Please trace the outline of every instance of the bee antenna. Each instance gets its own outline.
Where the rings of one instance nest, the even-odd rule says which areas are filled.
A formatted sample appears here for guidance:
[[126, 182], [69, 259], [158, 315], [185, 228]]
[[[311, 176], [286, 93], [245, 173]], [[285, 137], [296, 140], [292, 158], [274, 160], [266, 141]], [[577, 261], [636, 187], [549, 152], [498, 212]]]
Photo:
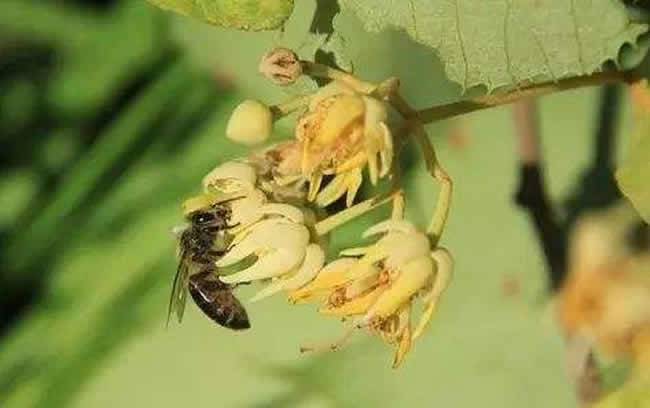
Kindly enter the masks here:
[[247, 196], [243, 195], [241, 196], [237, 196], [226, 199], [222, 201], [217, 202], [214, 204], [226, 204], [231, 202], [234, 201], [245, 198]]

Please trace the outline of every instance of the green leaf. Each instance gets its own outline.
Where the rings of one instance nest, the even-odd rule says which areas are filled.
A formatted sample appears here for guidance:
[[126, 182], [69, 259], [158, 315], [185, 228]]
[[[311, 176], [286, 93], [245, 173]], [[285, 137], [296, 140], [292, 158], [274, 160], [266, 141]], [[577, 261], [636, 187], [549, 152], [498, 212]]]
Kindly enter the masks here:
[[[56, 69], [50, 73], [48, 86], [41, 90], [57, 112], [62, 111], [71, 116], [91, 114], [99, 108], [120, 84], [147, 67], [153, 58], [161, 57], [166, 51], [160, 33], [160, 23], [164, 15], [141, 1], [119, 2], [104, 13], [89, 13], [82, 8], [62, 7], [58, 2], [39, 2], [19, 0], [1, 0], [0, 5], [0, 25], [3, 33], [27, 33], [27, 38], [38, 44], [44, 44], [56, 51]], [[25, 21], [30, 21], [29, 27], [25, 28]]]
[[147, 0], [151, 3], [163, 9], [199, 19], [204, 22], [220, 26], [250, 31], [269, 30], [281, 27], [292, 12], [294, 4], [293, 0]]
[[647, 408], [650, 404], [650, 381], [647, 374], [647, 367], [640, 367], [640, 370], [618, 390], [608, 395], [593, 406], [595, 408], [626, 408], [630, 407]]
[[625, 43], [635, 44], [638, 36], [647, 31], [648, 25], [632, 22], [620, 0], [487, 0], [480, 1], [464, 0], [416, 0], [402, 1], [380, 0], [340, 0], [342, 7], [353, 11], [363, 23], [366, 30], [375, 32], [391, 28], [403, 29], [415, 41], [435, 49], [443, 61], [447, 75], [466, 89], [482, 85], [491, 90], [502, 87], [512, 87], [526, 82], [556, 79], [569, 76], [589, 74], [599, 70], [605, 61], [617, 59], [620, 47]]
[[616, 178], [621, 190], [630, 200], [645, 220], [650, 223], [650, 134], [644, 134], [639, 139], [636, 144], [632, 146], [628, 155], [623, 163], [616, 173]]

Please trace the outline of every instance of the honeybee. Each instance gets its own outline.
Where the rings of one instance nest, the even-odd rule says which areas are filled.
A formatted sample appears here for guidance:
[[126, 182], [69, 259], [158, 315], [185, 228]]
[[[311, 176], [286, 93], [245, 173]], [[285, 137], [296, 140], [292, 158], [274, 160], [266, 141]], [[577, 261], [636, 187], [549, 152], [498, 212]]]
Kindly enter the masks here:
[[184, 314], [187, 292], [189, 292], [196, 305], [209, 317], [221, 326], [235, 330], [249, 329], [250, 325], [246, 310], [232, 292], [233, 286], [220, 281], [218, 275], [218, 269], [214, 263], [227, 252], [231, 237], [227, 230], [235, 226], [228, 225], [231, 213], [229, 208], [223, 203], [211, 203], [204, 207], [199, 208], [187, 213], [186, 219], [190, 225], [179, 231], [178, 258], [179, 262], [173, 282], [172, 291], [169, 305], [167, 323], [174, 311], [180, 323]]

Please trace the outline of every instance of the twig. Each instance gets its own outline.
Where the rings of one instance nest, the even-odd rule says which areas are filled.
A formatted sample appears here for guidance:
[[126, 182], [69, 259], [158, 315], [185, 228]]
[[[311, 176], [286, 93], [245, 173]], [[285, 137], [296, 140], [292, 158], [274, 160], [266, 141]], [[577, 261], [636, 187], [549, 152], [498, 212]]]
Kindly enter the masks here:
[[497, 106], [514, 103], [519, 101], [560, 91], [584, 87], [624, 82], [634, 82], [637, 76], [631, 72], [613, 71], [597, 73], [591, 75], [574, 77], [560, 80], [556, 82], [550, 82], [534, 85], [509, 92], [495, 92], [494, 94], [482, 96], [471, 99], [433, 107], [418, 111], [417, 116], [422, 123], [427, 123]]
[[[598, 124], [594, 136], [594, 151], [591, 165], [586, 170], [575, 193], [568, 202], [568, 216], [560, 222], [554, 217], [550, 202], [545, 193], [535, 103], [529, 100], [517, 103], [513, 110], [519, 146], [518, 150], [521, 163], [520, 185], [516, 198], [518, 204], [528, 210], [535, 223], [536, 231], [547, 261], [551, 288], [555, 291], [561, 287], [567, 272], [567, 258], [568, 234], [576, 219], [589, 209], [606, 207], [618, 199], [620, 195], [613, 178], [613, 166], [615, 151], [615, 131], [620, 107], [618, 86], [608, 85], [602, 88], [598, 118]], [[569, 364], [577, 397], [583, 405], [587, 405], [598, 399], [602, 392], [602, 379], [590, 344], [581, 344], [574, 339], [568, 339]]]
[[544, 187], [543, 173], [535, 108], [533, 102], [520, 102], [514, 106], [514, 116], [519, 143], [520, 171], [520, 184], [516, 197], [516, 203], [528, 210], [534, 221], [537, 233], [548, 264], [551, 288], [556, 291], [561, 285], [566, 274], [567, 240], [568, 234], [576, 219], [587, 210], [606, 207], [621, 197], [613, 176], [615, 149], [615, 130], [620, 109], [620, 91], [616, 85], [609, 85], [602, 88], [598, 118], [599, 122], [594, 135], [595, 141], [595, 148], [591, 165], [585, 171], [574, 194], [567, 201], [567, 217], [559, 222], [555, 217]]
[[[520, 162], [520, 183], [516, 198], [516, 203], [529, 212], [532, 219], [547, 262], [551, 289], [556, 292], [563, 283], [567, 269], [567, 243], [568, 230], [566, 222], [559, 222], [555, 216], [544, 186], [542, 158], [539, 142], [539, 128], [535, 101], [528, 99], [516, 103], [513, 107], [513, 115], [518, 143], [518, 154]], [[591, 344], [582, 342], [577, 339], [567, 339], [568, 363], [576, 394], [582, 405], [593, 403], [601, 394], [602, 388], [602, 379], [593, 355]], [[596, 163], [610, 163], [611, 155], [602, 151], [611, 149], [611, 139], [603, 140], [603, 133], [611, 134], [611, 118], [601, 120], [597, 135]]]
[[[622, 82], [631, 83], [639, 81], [639, 75], [633, 71], [607, 71], [581, 76], [567, 78], [556, 81], [551, 81], [539, 84], [524, 86], [513, 90], [503, 91], [497, 91], [491, 94], [423, 109], [412, 112], [403, 116], [412, 119], [417, 119], [420, 123], [425, 124], [461, 115], [475, 111], [513, 103], [523, 100], [556, 92], [584, 87], [603, 85]], [[381, 84], [377, 85], [357, 78], [353, 75], [325, 65], [308, 61], [300, 61], [304, 73], [311, 76], [315, 77], [341, 81], [359, 92], [370, 94], [381, 89]]]
[[590, 165], [584, 171], [574, 192], [566, 201], [567, 213], [564, 229], [569, 230], [578, 218], [587, 210], [607, 207], [620, 198], [620, 192], [614, 178], [614, 159], [616, 151], [616, 128], [620, 111], [620, 88], [616, 85], [609, 85], [602, 88], [600, 96], [600, 104], [597, 118], [598, 122], [594, 135], [594, 149]]
[[519, 102], [514, 105], [513, 112], [518, 142], [518, 150], [520, 162], [519, 186], [515, 198], [516, 203], [528, 212], [535, 226], [536, 232], [545, 256], [549, 272], [549, 283], [553, 290], [558, 289], [564, 277], [566, 262], [566, 236], [557, 220], [547, 195], [544, 184], [541, 154], [539, 146], [539, 129], [537, 121], [537, 108], [534, 100], [528, 99]]

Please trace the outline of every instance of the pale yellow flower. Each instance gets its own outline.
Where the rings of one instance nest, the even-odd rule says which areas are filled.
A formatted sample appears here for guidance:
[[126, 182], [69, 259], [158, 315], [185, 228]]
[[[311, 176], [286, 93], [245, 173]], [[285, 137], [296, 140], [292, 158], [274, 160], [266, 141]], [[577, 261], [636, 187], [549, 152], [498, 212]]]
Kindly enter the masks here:
[[231, 209], [230, 231], [234, 238], [226, 254], [216, 262], [217, 267], [226, 267], [234, 265], [250, 257], [256, 257], [255, 263], [235, 273], [220, 277], [223, 282], [233, 284], [274, 278], [273, 282], [251, 299], [258, 300], [282, 290], [296, 290], [311, 281], [323, 265], [325, 256], [320, 246], [312, 241], [311, 233], [306, 224], [305, 212], [310, 215], [307, 210], [290, 204], [274, 202], [258, 186], [258, 175], [255, 167], [244, 161], [230, 161], [215, 168], [204, 178], [203, 183], [207, 195], [213, 194], [220, 197], [222, 202]]
[[[451, 181], [438, 161], [417, 113], [398, 93], [399, 79], [392, 78], [375, 85], [332, 68], [301, 60], [290, 50], [278, 49], [262, 58], [261, 71], [276, 83], [283, 85], [293, 82], [302, 73], [331, 80], [316, 92], [272, 106], [249, 100], [235, 108], [225, 134], [232, 140], [252, 145], [270, 138], [274, 121], [299, 111], [293, 139], [250, 152], [246, 158], [230, 161], [215, 168], [203, 179], [204, 193], [184, 202], [185, 214], [217, 203], [226, 207], [224, 227], [228, 232], [223, 255], [214, 262], [221, 281], [233, 285], [260, 280], [267, 285], [250, 299], [256, 301], [282, 291], [288, 292], [290, 303], [321, 300], [320, 313], [340, 318], [352, 325], [343, 339], [326, 347], [335, 350], [357, 329], [367, 329], [396, 348], [393, 367], [399, 366], [415, 340], [422, 334], [451, 278], [453, 261], [446, 249], [437, 246], [447, 218], [451, 193]], [[401, 146], [400, 139], [394, 139], [391, 127], [401, 121], [405, 138], [408, 131], [420, 143], [428, 172], [443, 185], [426, 235], [403, 218], [404, 200], [398, 171], [392, 171], [394, 156]], [[377, 224], [364, 232], [364, 238], [377, 237], [372, 245], [342, 251], [339, 258], [325, 265], [326, 240], [330, 231], [388, 202], [393, 202], [392, 219]], [[381, 186], [373, 197], [354, 203], [365, 177], [375, 186], [383, 179], [391, 179], [390, 191]], [[414, 327], [411, 316], [415, 298], [423, 302], [423, 308]], [[338, 211], [323, 208], [344, 198], [348, 208]]]
[[[385, 103], [372, 97], [360, 94], [341, 83], [334, 81], [318, 91], [312, 98], [307, 111], [298, 121], [296, 127], [296, 143], [280, 146], [284, 150], [277, 169], [281, 176], [300, 175], [309, 181], [309, 201], [315, 201], [321, 208], [328, 205], [345, 195], [348, 206], [352, 205], [354, 199], [363, 181], [363, 170], [367, 167], [370, 180], [373, 184], [389, 173], [392, 164], [393, 152], [392, 134], [387, 124], [388, 118], [388, 111]], [[325, 187], [322, 180], [326, 176], [334, 177]]]
[[[409, 222], [402, 220], [392, 220], [379, 223], [366, 231], [364, 237], [381, 234], [381, 238], [371, 246], [343, 251], [343, 257], [327, 265], [311, 283], [291, 293], [289, 298], [294, 302], [302, 302], [316, 299], [323, 300], [320, 313], [352, 320], [353, 328], [366, 328], [380, 336], [385, 341], [398, 347], [392, 366], [397, 367], [410, 349], [412, 342], [420, 336], [433, 315], [439, 299], [449, 283], [453, 262], [447, 250], [443, 248], [430, 249], [429, 239]], [[412, 302], [417, 296], [424, 302], [424, 310], [414, 330], [411, 326], [411, 316]], [[330, 345], [331, 349], [339, 348], [341, 341]]]

